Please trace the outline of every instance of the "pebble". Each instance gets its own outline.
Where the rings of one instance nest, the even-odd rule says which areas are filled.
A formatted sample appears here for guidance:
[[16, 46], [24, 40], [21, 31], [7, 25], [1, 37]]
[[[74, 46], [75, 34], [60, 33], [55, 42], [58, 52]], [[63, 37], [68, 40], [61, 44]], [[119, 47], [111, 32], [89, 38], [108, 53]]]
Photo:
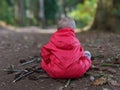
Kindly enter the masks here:
[[107, 88], [103, 88], [103, 90], [110, 90]]
[[94, 81], [95, 79], [95, 77], [94, 76], [90, 76], [90, 81]]

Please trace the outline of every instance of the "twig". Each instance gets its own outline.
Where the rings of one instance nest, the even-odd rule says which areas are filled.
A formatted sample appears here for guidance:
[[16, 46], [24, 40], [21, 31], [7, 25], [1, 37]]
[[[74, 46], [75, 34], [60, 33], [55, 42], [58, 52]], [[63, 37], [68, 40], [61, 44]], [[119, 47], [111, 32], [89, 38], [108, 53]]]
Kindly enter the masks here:
[[104, 55], [98, 54], [99, 55], [94, 55], [93, 58], [104, 58]]
[[34, 57], [30, 59], [28, 60], [30, 61], [27, 61], [17, 66], [23, 66], [34, 62], [38, 62], [41, 61], [41, 58], [38, 58]]
[[[19, 81], [21, 79], [35, 72], [41, 73], [40, 72], [44, 73], [45, 71], [40, 68], [37, 69], [33, 70], [32, 69], [28, 69], [27, 72], [26, 72], [23, 74], [22, 74], [16, 78], [13, 82]], [[36, 80], [40, 78], [41, 77], [36, 77]]]
[[109, 87], [113, 90], [114, 90], [114, 89], [110, 83], [108, 82]]
[[71, 79], [68, 79], [66, 85], [64, 86], [65, 88], [69, 86], [71, 81]]
[[35, 71], [31, 71], [29, 72], [28, 72], [24, 74], [21, 75], [14, 80], [13, 83], [17, 81], [18, 81], [24, 77], [28, 76], [28, 75], [33, 73]]
[[17, 66], [23, 66], [31, 63], [36, 61], [36, 59], [32, 59], [32, 60], [25, 62]]
[[109, 66], [116, 67], [120, 67], [120, 64], [115, 64], [103, 63], [105, 64], [101, 64], [101, 66]]
[[88, 72], [85, 74], [92, 76], [99, 76], [97, 77], [102, 76], [108, 76], [108, 75], [103, 73], [95, 74]]
[[3, 69], [1, 70], [9, 73], [20, 72], [27, 72], [27, 70], [15, 69], [10, 69], [12, 70], [7, 69]]

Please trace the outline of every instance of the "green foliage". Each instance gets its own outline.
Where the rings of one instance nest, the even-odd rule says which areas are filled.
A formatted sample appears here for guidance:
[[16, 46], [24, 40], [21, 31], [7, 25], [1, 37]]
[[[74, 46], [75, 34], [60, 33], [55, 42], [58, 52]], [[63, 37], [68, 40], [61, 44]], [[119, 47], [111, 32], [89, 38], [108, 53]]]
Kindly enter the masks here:
[[[24, 8], [26, 12], [26, 16], [25, 19], [26, 19], [26, 26], [35, 25], [36, 26], [36, 25], [39, 25], [39, 14], [38, 14], [39, 13], [39, 0], [25, 0], [24, 4], [25, 3], [25, 7]], [[29, 11], [29, 13], [27, 13], [27, 11]], [[31, 17], [31, 16], [33, 16]], [[29, 15], [28, 15], [29, 14]]]
[[68, 0], [64, 0], [63, 6], [66, 7], [70, 7], [68, 8], [72, 7], [76, 7], [74, 6], [80, 2], [80, 0], [70, 0], [72, 1]]
[[120, 17], [120, 7], [119, 3], [120, 5], [120, 0], [114, 0], [115, 7], [114, 8], [113, 13], [112, 11], [113, 15], [118, 16]]
[[84, 4], [79, 3], [76, 7], [76, 9], [74, 9], [71, 13], [70, 11], [68, 15], [74, 19], [75, 19], [76, 22], [78, 27], [83, 27], [92, 22], [94, 18], [95, 13], [97, 4], [97, 0], [85, 0], [84, 3]]
[[45, 8], [44, 6], [45, 10], [45, 17], [48, 21], [48, 24], [56, 21], [56, 16], [58, 9], [57, 0], [44, 0], [44, 2]]
[[2, 20], [10, 24], [14, 24], [14, 15], [12, 6], [12, 2], [11, 2], [8, 0], [1, 0], [0, 3], [0, 20]]
[[[14, 11], [16, 2], [19, 3], [18, 1], [20, 0], [1, 0], [0, 3], [0, 20], [4, 21], [9, 24], [16, 25], [21, 25], [18, 23], [20, 22], [16, 20]], [[39, 20], [39, 0], [24, 0], [24, 3], [22, 4], [26, 5], [24, 7], [25, 14], [27, 9], [28, 11], [28, 9], [34, 14], [32, 18], [30, 18], [26, 16], [25, 17], [25, 25], [39, 25], [40, 21]], [[44, 6], [45, 10], [45, 17], [48, 24], [53, 24], [57, 19], [56, 20], [57, 16], [56, 18], [57, 15], [56, 15], [58, 11], [58, 9], [57, 0], [44, 0], [45, 8]], [[18, 7], [20, 8], [19, 5]]]
[[[65, 11], [64, 12], [70, 16], [74, 19], [75, 19], [76, 23], [77, 23], [78, 27], [82, 27], [88, 24], [93, 20], [97, 4], [96, 6], [96, 4], [97, 0], [65, 0], [63, 2], [63, 7]], [[0, 3], [0, 20], [2, 20], [8, 23], [9, 24], [16, 25], [20, 25], [19, 22], [20, 24], [19, 20], [17, 20], [16, 20], [14, 11], [15, 9], [15, 5], [19, 5], [19, 1], [18, 3], [19, 0], [1, 0]], [[31, 10], [30, 11], [33, 15], [34, 16], [30, 18], [30, 17], [25, 16], [24, 15], [25, 19], [25, 25], [39, 25], [40, 21], [39, 16], [39, 0], [24, 0], [24, 3], [22, 4], [26, 5], [24, 7], [25, 14], [26, 12], [27, 10]], [[51, 25], [55, 24], [55, 23], [57, 19], [57, 15], [59, 11], [59, 9], [58, 5], [59, 1], [57, 0], [44, 0], [45, 17], [46, 21], [48, 25]], [[22, 7], [18, 6], [18, 8], [20, 8]], [[19, 13], [18, 15], [18, 19], [19, 19]], [[84, 1], [84, 3], [82, 2]]]

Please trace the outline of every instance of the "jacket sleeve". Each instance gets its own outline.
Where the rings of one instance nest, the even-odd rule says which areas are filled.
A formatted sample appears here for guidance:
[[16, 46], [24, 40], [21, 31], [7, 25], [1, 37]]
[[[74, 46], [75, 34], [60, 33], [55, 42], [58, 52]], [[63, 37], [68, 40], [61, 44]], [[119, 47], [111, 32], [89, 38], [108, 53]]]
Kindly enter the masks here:
[[49, 48], [47, 46], [49, 45], [44, 45], [41, 49], [41, 56], [45, 63], [48, 64], [50, 61], [50, 55], [51, 53]]
[[85, 56], [84, 51], [84, 50], [81, 44], [80, 43], [80, 48], [81, 56], [84, 57]]

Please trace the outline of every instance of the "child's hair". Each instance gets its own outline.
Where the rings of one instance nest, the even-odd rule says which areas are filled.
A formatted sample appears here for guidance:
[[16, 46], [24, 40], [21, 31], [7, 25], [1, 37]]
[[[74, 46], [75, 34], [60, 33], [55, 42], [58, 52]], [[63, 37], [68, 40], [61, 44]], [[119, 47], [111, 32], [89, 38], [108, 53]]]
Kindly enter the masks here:
[[76, 27], [75, 21], [69, 17], [64, 17], [66, 18], [63, 18], [58, 21], [57, 28], [58, 30], [64, 28], [71, 28], [75, 29]]

